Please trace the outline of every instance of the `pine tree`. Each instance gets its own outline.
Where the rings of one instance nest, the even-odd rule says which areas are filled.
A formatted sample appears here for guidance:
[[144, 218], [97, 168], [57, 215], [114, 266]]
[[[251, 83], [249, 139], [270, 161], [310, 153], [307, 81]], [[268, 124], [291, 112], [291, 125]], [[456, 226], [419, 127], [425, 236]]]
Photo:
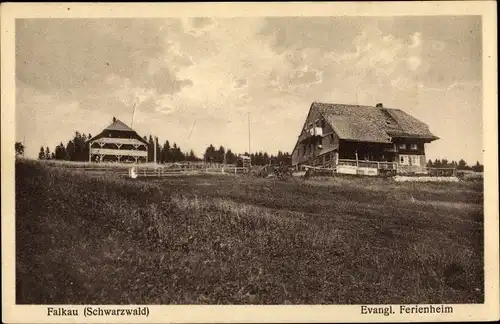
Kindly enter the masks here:
[[460, 160], [459, 160], [457, 169], [462, 170], [468, 169], [467, 168], [467, 163], [462, 159]]
[[159, 163], [161, 162], [161, 146], [160, 146], [158, 137], [155, 138], [156, 154], [156, 162]]
[[75, 146], [72, 140], [70, 140], [67, 145], [66, 148], [66, 155], [65, 160], [74, 160]]
[[43, 147], [43, 145], [40, 149], [38, 156], [38, 159], [42, 160], [45, 159], [45, 151]]
[[15, 151], [16, 157], [22, 155], [24, 155], [24, 148], [25, 150], [23, 143], [19, 142], [15, 142]]
[[153, 162], [154, 160], [154, 142], [152, 136], [153, 135], [149, 135], [148, 146], [148, 162]]
[[235, 164], [237, 159], [236, 155], [230, 150], [232, 149], [227, 149], [226, 156], [226, 162], [229, 164]]
[[66, 157], [66, 150], [62, 142], [57, 146], [56, 145], [55, 152], [55, 159], [60, 160], [64, 160]]
[[216, 156], [216, 162], [219, 163], [224, 163], [225, 157], [226, 152], [224, 147], [221, 145], [218, 150]]
[[216, 154], [217, 156], [216, 151], [213, 145], [211, 144], [206, 148], [204, 156], [204, 160], [208, 163], [212, 163], [215, 162]]
[[168, 140], [166, 140], [163, 147], [162, 152], [162, 163], [171, 162], [171, 154], [170, 149], [171, 151], [170, 145]]
[[171, 149], [171, 153], [173, 162], [178, 162], [178, 152], [177, 154], [178, 149], [176, 144], [174, 141], [173, 147]]
[[186, 159], [189, 161], [192, 161], [193, 162], [197, 160], [197, 158], [193, 150], [191, 149], [188, 154]]

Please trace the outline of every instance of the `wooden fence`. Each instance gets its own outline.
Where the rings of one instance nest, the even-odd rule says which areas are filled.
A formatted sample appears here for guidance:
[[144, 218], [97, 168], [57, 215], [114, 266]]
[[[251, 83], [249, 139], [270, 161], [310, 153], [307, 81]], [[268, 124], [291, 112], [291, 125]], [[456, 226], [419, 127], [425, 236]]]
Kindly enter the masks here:
[[246, 174], [250, 172], [248, 168], [232, 166], [224, 166], [200, 168], [165, 168], [161, 167], [155, 168], [147, 168], [135, 166], [133, 169], [131, 167], [128, 171], [128, 176], [132, 178], [153, 177], [161, 177], [186, 175], [205, 174], [230, 174], [228, 175]]

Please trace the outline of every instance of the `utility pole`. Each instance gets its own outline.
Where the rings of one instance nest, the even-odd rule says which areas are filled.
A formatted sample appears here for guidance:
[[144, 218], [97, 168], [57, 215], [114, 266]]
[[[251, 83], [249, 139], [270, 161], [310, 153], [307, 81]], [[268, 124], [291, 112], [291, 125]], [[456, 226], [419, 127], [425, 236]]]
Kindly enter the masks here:
[[154, 163], [156, 166], [157, 162], [157, 149], [158, 137], [155, 136], [154, 145]]
[[251, 153], [251, 138], [250, 121], [250, 112], [248, 112], [248, 144], [249, 156]]
[[133, 130], [133, 124], [136, 110], [137, 102], [134, 102], [133, 114], [132, 115], [131, 127]]

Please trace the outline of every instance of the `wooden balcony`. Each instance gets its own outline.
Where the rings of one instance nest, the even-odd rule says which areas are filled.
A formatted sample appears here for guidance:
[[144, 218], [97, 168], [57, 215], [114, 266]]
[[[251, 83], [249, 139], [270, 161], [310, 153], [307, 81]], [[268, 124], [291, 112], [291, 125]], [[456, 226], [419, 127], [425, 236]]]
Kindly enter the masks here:
[[146, 144], [134, 138], [106, 138], [104, 137], [90, 142], [91, 146], [94, 143], [101, 145], [102, 144], [111, 144], [128, 145], [145, 146], [146, 148]]
[[323, 135], [323, 129], [320, 127], [313, 127], [306, 129], [299, 137], [299, 142], [305, 142], [309, 141], [313, 139], [318, 139], [322, 137]]
[[375, 161], [360, 160], [344, 159], [339, 159], [338, 164], [338, 165], [355, 166], [362, 168], [375, 168], [379, 170], [396, 170], [398, 166], [397, 167], [397, 162]]
[[110, 149], [106, 149], [92, 148], [90, 152], [91, 155], [102, 155], [123, 156], [141, 157], [145, 157], [149, 156], [147, 151], [137, 150], [126, 150]]

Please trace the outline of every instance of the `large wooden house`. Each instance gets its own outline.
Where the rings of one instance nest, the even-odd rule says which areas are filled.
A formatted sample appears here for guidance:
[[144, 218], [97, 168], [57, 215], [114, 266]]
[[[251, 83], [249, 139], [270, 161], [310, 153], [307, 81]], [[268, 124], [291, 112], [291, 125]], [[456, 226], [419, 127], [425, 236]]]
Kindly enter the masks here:
[[313, 102], [292, 154], [292, 165], [298, 168], [305, 166], [332, 168], [342, 173], [359, 173], [360, 169], [372, 170], [375, 174], [388, 171], [400, 173], [425, 173], [426, 160], [425, 153], [425, 145], [439, 138], [430, 132], [427, 125], [399, 109], [384, 108], [382, 104], [378, 104], [374, 107], [366, 106]]
[[132, 129], [118, 119], [113, 118], [112, 124], [105, 128], [102, 132], [88, 140], [89, 148], [89, 161], [102, 162], [106, 161], [111, 162], [147, 162], [148, 156], [148, 142], [142, 138]]

